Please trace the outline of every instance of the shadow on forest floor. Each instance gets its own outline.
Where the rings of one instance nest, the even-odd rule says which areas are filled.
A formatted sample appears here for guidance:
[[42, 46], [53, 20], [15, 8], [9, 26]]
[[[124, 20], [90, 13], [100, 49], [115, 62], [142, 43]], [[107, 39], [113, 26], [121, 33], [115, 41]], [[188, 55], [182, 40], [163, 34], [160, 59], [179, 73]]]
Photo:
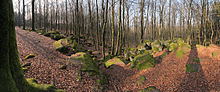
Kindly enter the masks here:
[[190, 91], [197, 92], [209, 92], [209, 89], [207, 80], [205, 76], [201, 65], [198, 57], [198, 52], [196, 46], [193, 46], [190, 52], [188, 62], [187, 60], [186, 67], [186, 72], [184, 77], [178, 88], [177, 92], [184, 92], [188, 91], [192, 92]]

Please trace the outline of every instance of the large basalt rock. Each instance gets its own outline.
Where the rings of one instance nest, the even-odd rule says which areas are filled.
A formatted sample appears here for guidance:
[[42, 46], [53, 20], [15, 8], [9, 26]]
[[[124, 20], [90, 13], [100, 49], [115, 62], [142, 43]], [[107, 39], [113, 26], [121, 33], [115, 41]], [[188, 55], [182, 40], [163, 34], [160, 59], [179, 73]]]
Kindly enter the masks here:
[[161, 43], [159, 42], [161, 41], [155, 40], [152, 44], [151, 42], [152, 51], [154, 52], [158, 52], [163, 50], [163, 47]]
[[143, 53], [145, 54], [140, 54], [136, 56], [135, 57], [133, 61], [131, 63], [131, 68], [135, 68], [139, 70], [144, 70], [151, 67], [154, 67], [156, 63], [156, 59], [151, 55], [148, 53]]
[[49, 84], [38, 84], [37, 80], [36, 80], [32, 78], [28, 79], [26, 79], [30, 86], [31, 86], [30, 90], [31, 88], [31, 92], [66, 92], [66, 91], [58, 89], [54, 86]]
[[91, 56], [83, 52], [78, 52], [78, 53], [71, 55], [69, 59], [69, 63], [73, 63], [76, 64], [81, 65], [81, 71], [86, 72], [97, 74], [99, 73], [98, 67], [91, 57], [89, 57]]
[[113, 65], [125, 66], [124, 65], [126, 64], [119, 58], [115, 57], [115, 58], [109, 60], [105, 62], [105, 65], [107, 68]]

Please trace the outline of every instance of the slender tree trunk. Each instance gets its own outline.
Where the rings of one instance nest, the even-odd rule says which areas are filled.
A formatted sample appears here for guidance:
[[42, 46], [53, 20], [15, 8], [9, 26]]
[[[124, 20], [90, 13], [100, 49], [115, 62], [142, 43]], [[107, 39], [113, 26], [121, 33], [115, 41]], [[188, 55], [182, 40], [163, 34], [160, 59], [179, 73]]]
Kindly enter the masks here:
[[118, 55], [118, 52], [120, 44], [120, 38], [121, 24], [121, 6], [122, 2], [123, 1], [119, 0], [119, 21], [118, 26], [119, 24], [118, 28], [117, 41], [116, 46], [115, 55]]
[[25, 30], [25, 24], [26, 26], [25, 19], [25, 0], [23, 0], [23, 30]]
[[106, 28], [108, 16], [108, 0], [106, 2], [105, 16], [105, 19], [102, 31], [103, 31], [102, 34], [102, 53], [104, 60], [105, 58], [105, 38]]
[[115, 50], [114, 43], [114, 33], [115, 35], [114, 30], [115, 32], [114, 27], [114, 21], [115, 23], [114, 18], [114, 7], [115, 5], [114, 4], [115, 0], [112, 0], [111, 10], [112, 24], [112, 36], [111, 40], [112, 42], [111, 55], [115, 54], [114, 53], [114, 48]]
[[41, 4], [41, 0], [39, 0], [39, 26], [41, 29], [42, 25], [42, 17]]
[[[126, 15], [127, 19], [127, 32], [126, 30], [127, 35], [125, 35], [126, 38], [124, 39], [128, 40], [128, 37], [126, 37], [130, 34], [128, 34], [130, 31], [130, 22], [129, 17], [130, 19], [129, 14], [129, 10], [128, 1], [126, 1], [126, 7], [127, 11], [126, 9], [127, 13], [127, 17]], [[128, 46], [129, 48], [129, 41], [127, 41]]]
[[171, 18], [171, 5], [172, 1], [171, 3], [172, 0], [169, 0], [169, 14], [168, 25], [168, 29], [170, 37], [171, 40], [172, 38], [171, 25], [170, 26]]
[[98, 1], [96, 0], [96, 13], [97, 21], [96, 19], [97, 25], [96, 23], [97, 28], [96, 33], [96, 50], [99, 50], [99, 14], [98, 5]]
[[140, 8], [141, 16], [141, 43], [143, 43], [144, 37], [143, 39], [144, 33], [144, 2], [145, 4], [144, 0], [141, 0], [141, 10]]
[[32, 0], [32, 30], [35, 31], [35, 19], [34, 6], [35, 0]]
[[67, 0], [66, 1], [65, 5], [66, 3], [66, 34], [68, 34], [68, 6], [67, 2], [68, 4]]

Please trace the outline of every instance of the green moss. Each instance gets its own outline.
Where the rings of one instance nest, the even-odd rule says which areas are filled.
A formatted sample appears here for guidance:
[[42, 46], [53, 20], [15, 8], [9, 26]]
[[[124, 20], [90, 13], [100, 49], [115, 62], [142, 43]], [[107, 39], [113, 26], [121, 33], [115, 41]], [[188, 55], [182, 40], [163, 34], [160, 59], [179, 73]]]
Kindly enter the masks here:
[[151, 87], [145, 88], [139, 91], [140, 92], [160, 92], [160, 90], [153, 86], [149, 86]]
[[31, 62], [28, 62], [26, 63], [21, 67], [24, 67], [31, 66]]
[[62, 41], [65, 39], [61, 39], [59, 40], [54, 42], [53, 45], [57, 48], [59, 48], [63, 46], [62, 43]]
[[69, 59], [69, 63], [73, 62], [76, 63], [77, 63], [82, 65], [81, 70], [81, 71], [90, 73], [91, 75], [96, 74], [94, 75], [99, 74], [98, 66], [96, 64], [89, 55], [83, 52], [78, 52], [78, 53], [71, 55], [71, 57]]
[[199, 66], [198, 64], [187, 64], [186, 67], [186, 72], [191, 72], [189, 73], [194, 72], [198, 72]]
[[164, 59], [162, 58], [168, 54], [166, 51], [165, 53], [164, 53], [158, 57], [160, 58], [158, 59]]
[[31, 54], [27, 55], [24, 59], [24, 60], [32, 58], [36, 57], [35, 56], [34, 54]]
[[65, 37], [59, 34], [50, 34], [51, 39], [55, 40], [59, 40]]
[[30, 91], [35, 92], [66, 92], [64, 90], [56, 89], [53, 85], [45, 84], [44, 85], [40, 84], [37, 83], [37, 80], [36, 80], [32, 78], [28, 79], [27, 78], [27, 82], [29, 83], [30, 86], [31, 84], [32, 90]]
[[212, 53], [212, 57], [214, 57], [214, 58], [218, 56], [216, 55], [220, 55], [220, 52], [214, 52]]
[[158, 40], [155, 40], [151, 45], [153, 53], [154, 52], [158, 52], [163, 50], [163, 46], [161, 44]]
[[107, 68], [114, 64], [119, 63], [123, 63], [124, 65], [124, 62], [120, 59], [116, 57], [112, 59], [111, 59], [106, 62], [105, 61], [105, 65]]
[[171, 43], [169, 47], [168, 46], [168, 50], [172, 52], [173, 51], [174, 51], [178, 48], [178, 44], [176, 43]]
[[137, 83], [142, 84], [143, 84], [143, 82], [147, 79], [143, 76], [140, 76], [137, 81]]
[[30, 68], [30, 66], [28, 66], [21, 69], [25, 72], [29, 70]]
[[180, 48], [176, 51], [176, 56], [180, 58], [182, 58], [182, 57], [185, 53], [184, 49]]
[[193, 62], [195, 62], [199, 63], [200, 61], [200, 59], [199, 58], [195, 58], [194, 57]]
[[108, 79], [104, 76], [100, 76], [100, 79], [97, 80], [97, 84], [101, 85], [108, 84]]
[[151, 67], [154, 67], [156, 63], [156, 59], [151, 55], [149, 53], [145, 53], [143, 54], [137, 55], [134, 60], [134, 61], [131, 62], [131, 68], [135, 67], [135, 68], [139, 70], [143, 70]]

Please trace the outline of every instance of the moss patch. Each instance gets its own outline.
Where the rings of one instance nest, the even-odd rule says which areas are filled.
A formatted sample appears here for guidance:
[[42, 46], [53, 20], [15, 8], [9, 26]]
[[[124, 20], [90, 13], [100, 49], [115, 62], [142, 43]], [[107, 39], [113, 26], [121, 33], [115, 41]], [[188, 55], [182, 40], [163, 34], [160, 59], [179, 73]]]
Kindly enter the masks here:
[[189, 73], [194, 72], [198, 72], [199, 68], [199, 65], [197, 64], [187, 64], [186, 67], [186, 72], [191, 72]]
[[32, 58], [36, 57], [35, 56], [34, 54], [31, 54], [27, 55], [24, 59], [24, 60]]
[[219, 54], [220, 56], [220, 52], [214, 52], [212, 53], [212, 57], [214, 57], [214, 58], [218, 56]]
[[193, 62], [199, 63], [200, 61], [200, 59], [199, 58], [195, 58], [194, 57]]
[[139, 91], [140, 92], [160, 92], [160, 90], [153, 86], [149, 86], [151, 87], [145, 88]]
[[31, 66], [31, 62], [28, 62], [26, 63], [21, 67], [24, 67]]
[[36, 80], [32, 78], [28, 79], [26, 79], [29, 84], [30, 86], [31, 84], [32, 90], [31, 88], [32, 92], [65, 92], [67, 91], [57, 89], [52, 85], [47, 84], [41, 85], [43, 84], [38, 84], [37, 80]]
[[176, 51], [176, 56], [180, 58], [183, 58], [181, 57], [185, 54], [184, 49], [181, 48]]
[[137, 83], [142, 84], [143, 84], [143, 82], [147, 79], [143, 76], [140, 76], [137, 81]]
[[114, 64], [119, 64], [117, 63], [124, 64], [124, 62], [120, 59], [116, 57], [114, 58], [109, 60], [105, 62], [105, 65], [107, 68]]
[[73, 62], [79, 64], [81, 64], [82, 65], [81, 70], [81, 71], [86, 72], [88, 72], [92, 74], [98, 74], [99, 73], [98, 66], [96, 64], [89, 55], [83, 52], [78, 52], [78, 53], [71, 55], [71, 57], [69, 59], [69, 63]]
[[156, 63], [156, 59], [151, 55], [149, 53], [145, 53], [143, 54], [137, 55], [131, 63], [131, 67], [133, 68], [134, 67], [139, 70], [143, 70], [151, 67], [154, 67]]

